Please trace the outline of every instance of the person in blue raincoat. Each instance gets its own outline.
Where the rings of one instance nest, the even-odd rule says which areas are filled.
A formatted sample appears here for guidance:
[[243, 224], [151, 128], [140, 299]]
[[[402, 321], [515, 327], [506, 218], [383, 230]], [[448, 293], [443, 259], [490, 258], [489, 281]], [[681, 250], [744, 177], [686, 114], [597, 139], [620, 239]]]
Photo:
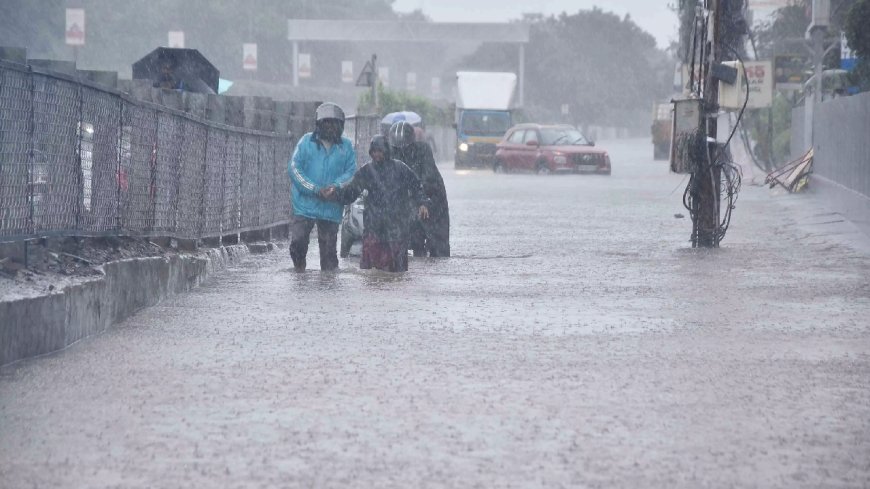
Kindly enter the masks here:
[[342, 215], [342, 205], [334, 201], [335, 188], [351, 180], [356, 170], [356, 157], [352, 142], [342, 136], [345, 118], [343, 110], [336, 104], [324, 103], [315, 110], [315, 131], [304, 135], [299, 141], [288, 165], [288, 171], [291, 181], [293, 216], [291, 223], [291, 233], [290, 254], [296, 271], [305, 271], [311, 230], [317, 225], [321, 271], [331, 271], [339, 267], [336, 247], [338, 230]]

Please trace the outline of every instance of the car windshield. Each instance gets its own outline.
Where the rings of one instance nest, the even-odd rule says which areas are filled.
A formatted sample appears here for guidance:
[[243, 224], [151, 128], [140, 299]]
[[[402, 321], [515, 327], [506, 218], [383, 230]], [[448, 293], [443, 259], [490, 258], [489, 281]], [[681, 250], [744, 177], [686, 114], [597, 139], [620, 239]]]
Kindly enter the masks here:
[[466, 113], [462, 120], [464, 132], [469, 135], [484, 136], [502, 136], [509, 128], [511, 123], [510, 118], [508, 113]]
[[555, 145], [586, 145], [587, 141], [581, 133], [577, 129], [569, 128], [544, 128], [540, 131], [541, 133], [542, 145], [550, 146]]

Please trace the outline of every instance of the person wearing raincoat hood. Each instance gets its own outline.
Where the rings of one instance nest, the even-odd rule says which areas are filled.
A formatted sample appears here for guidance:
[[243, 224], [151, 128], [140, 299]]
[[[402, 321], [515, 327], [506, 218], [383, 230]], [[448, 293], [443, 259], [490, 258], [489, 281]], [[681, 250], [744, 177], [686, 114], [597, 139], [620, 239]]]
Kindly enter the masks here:
[[350, 180], [356, 171], [356, 157], [352, 142], [342, 136], [345, 118], [343, 110], [337, 104], [323, 103], [315, 111], [315, 131], [304, 135], [299, 141], [288, 165], [288, 172], [292, 183], [291, 190], [293, 213], [290, 252], [296, 271], [304, 271], [311, 231], [317, 225], [321, 271], [331, 271], [339, 267], [336, 247], [339, 225], [342, 215], [342, 206], [335, 202], [333, 196], [334, 188]]
[[426, 142], [416, 140], [415, 128], [406, 121], [398, 121], [391, 126], [388, 132], [388, 141], [393, 157], [403, 162], [414, 171], [422, 183], [424, 194], [430, 202], [429, 208], [430, 216], [428, 221], [415, 220], [412, 225], [410, 246], [415, 256], [450, 257], [449, 228], [449, 211], [446, 190], [443, 179], [437, 167], [432, 150]]
[[391, 158], [389, 146], [384, 137], [379, 135], [374, 137], [371, 141], [369, 152], [371, 161], [358, 170], [350, 182], [335, 188], [333, 195], [338, 202], [346, 205], [356, 200], [363, 191], [367, 191], [363, 219], [362, 255], [359, 268], [366, 269], [375, 268], [391, 272], [402, 272], [408, 269], [408, 248], [410, 236], [410, 214], [413, 209], [419, 218], [424, 221], [429, 218], [428, 201], [423, 193], [421, 184], [415, 173], [402, 162]]

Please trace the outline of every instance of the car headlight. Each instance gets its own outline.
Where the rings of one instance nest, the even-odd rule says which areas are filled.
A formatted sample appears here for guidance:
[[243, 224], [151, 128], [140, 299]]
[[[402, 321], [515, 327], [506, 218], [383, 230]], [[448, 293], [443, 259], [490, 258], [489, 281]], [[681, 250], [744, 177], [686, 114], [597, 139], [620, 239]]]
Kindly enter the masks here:
[[562, 165], [567, 163], [567, 159], [566, 156], [562, 155], [555, 155], [553, 158], [554, 163]]
[[459, 150], [463, 152], [469, 151], [468, 150], [468, 144], [463, 142], [459, 146]]

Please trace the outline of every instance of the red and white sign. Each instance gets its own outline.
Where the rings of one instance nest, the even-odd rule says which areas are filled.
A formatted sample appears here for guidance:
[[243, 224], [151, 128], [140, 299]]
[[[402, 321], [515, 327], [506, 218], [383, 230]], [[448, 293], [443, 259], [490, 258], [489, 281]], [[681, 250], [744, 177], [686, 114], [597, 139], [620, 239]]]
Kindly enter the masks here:
[[341, 68], [341, 78], [342, 82], [346, 83], [350, 83], [354, 82], [353, 61], [342, 61]]
[[417, 77], [415, 72], [407, 72], [406, 75], [406, 90], [411, 92], [416, 91], [416, 87]]
[[185, 48], [185, 37], [183, 31], [168, 31], [168, 47], [173, 48]]
[[312, 74], [311, 55], [307, 53], [299, 53], [298, 56], [298, 78], [310, 78]]
[[257, 71], [257, 43], [243, 43], [243, 70], [250, 71]]
[[769, 61], [748, 61], [744, 63], [749, 86], [749, 100], [746, 108], [764, 108], [772, 106], [773, 100], [773, 76], [772, 63]]
[[80, 8], [66, 8], [66, 19], [65, 40], [67, 45], [78, 46], [85, 45], [85, 10]]
[[389, 87], [389, 67], [378, 67], [378, 77], [381, 83], [385, 87]]
[[719, 105], [724, 108], [739, 109], [746, 103], [746, 109], [754, 109], [770, 107], [773, 101], [773, 74], [770, 61], [749, 61], [744, 64], [734, 61], [729, 61], [722, 64], [737, 68], [737, 81], [733, 84], [719, 82]]

